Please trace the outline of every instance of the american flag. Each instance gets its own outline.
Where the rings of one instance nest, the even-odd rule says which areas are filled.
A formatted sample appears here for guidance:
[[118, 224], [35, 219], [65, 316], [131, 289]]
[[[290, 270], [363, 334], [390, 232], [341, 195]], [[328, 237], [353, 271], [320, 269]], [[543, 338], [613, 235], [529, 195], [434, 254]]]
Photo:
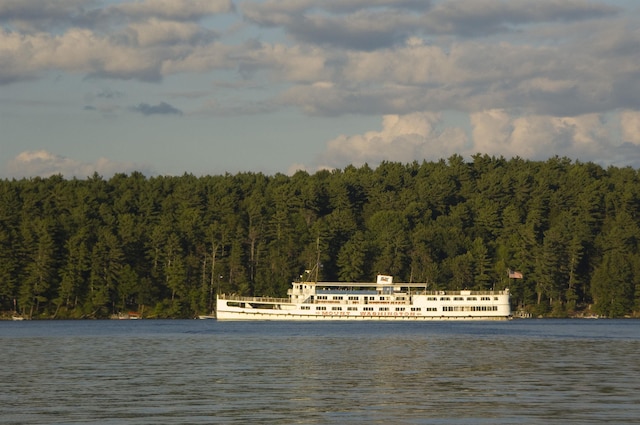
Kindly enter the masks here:
[[514, 271], [510, 269], [508, 271], [508, 277], [512, 279], [521, 279], [523, 278], [523, 274], [522, 273], [518, 271]]

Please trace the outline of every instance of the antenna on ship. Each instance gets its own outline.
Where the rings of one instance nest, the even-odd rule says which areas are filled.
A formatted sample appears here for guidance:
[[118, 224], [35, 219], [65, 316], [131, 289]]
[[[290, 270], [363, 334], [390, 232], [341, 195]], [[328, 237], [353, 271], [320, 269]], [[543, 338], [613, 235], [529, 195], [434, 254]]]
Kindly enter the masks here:
[[[305, 270], [306, 279], [307, 278], [312, 278], [314, 283], [318, 283], [319, 273], [320, 258], [319, 241], [319, 237], [317, 237], [316, 246], [316, 260], [315, 264], [311, 270]], [[315, 274], [312, 276], [312, 275], [315, 270]]]
[[320, 255], [319, 243], [320, 239], [318, 235], [316, 245], [316, 252], [317, 254], [315, 268], [316, 272], [315, 275], [315, 279], [314, 281], [317, 285], [319, 273]]

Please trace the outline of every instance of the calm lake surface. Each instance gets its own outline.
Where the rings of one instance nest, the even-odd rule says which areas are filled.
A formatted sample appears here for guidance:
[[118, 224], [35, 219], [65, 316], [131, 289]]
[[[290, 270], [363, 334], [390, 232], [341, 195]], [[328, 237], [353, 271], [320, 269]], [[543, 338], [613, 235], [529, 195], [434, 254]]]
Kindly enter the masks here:
[[640, 320], [516, 320], [508, 322], [390, 322], [251, 322], [219, 322], [212, 320], [135, 320], [131, 321], [42, 321], [0, 322], [0, 423], [7, 424], [386, 424], [640, 424]]

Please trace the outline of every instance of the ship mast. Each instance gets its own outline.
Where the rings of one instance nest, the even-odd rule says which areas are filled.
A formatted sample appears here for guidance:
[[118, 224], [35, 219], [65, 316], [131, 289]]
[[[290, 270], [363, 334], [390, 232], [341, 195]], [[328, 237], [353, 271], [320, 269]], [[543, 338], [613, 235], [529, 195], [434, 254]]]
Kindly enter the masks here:
[[316, 246], [316, 251], [317, 255], [316, 258], [315, 271], [316, 269], [315, 275], [315, 279], [314, 281], [317, 285], [319, 273], [320, 256], [319, 241], [319, 236], [317, 237]]
[[312, 269], [308, 270], [305, 270], [305, 282], [307, 278], [312, 278], [314, 283], [318, 283], [319, 273], [320, 256], [319, 243], [319, 238], [318, 236], [316, 243], [316, 259], [315, 264]]

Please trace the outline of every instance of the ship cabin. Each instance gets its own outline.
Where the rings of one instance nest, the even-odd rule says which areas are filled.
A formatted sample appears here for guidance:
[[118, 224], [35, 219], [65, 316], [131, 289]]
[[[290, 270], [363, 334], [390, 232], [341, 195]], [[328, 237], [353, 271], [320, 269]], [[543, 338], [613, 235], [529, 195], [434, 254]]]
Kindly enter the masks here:
[[315, 282], [294, 282], [292, 288], [287, 292], [293, 304], [323, 304], [327, 303], [352, 304], [398, 303], [409, 304], [412, 296], [425, 293], [427, 284], [394, 284], [392, 276], [378, 275], [375, 283]]

